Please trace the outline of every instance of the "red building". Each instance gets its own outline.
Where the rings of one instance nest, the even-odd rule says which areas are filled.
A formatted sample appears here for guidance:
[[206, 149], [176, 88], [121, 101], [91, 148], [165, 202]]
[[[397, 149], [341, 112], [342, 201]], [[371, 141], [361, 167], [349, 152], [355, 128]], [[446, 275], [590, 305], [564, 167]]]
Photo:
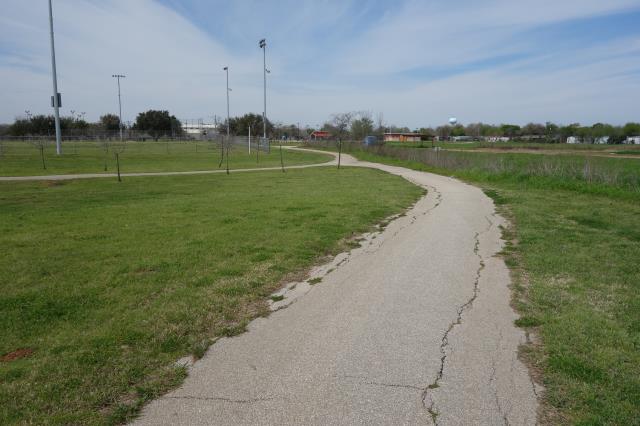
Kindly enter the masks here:
[[310, 139], [315, 140], [325, 140], [330, 138], [331, 136], [330, 132], [324, 131], [315, 131], [311, 133], [310, 138]]

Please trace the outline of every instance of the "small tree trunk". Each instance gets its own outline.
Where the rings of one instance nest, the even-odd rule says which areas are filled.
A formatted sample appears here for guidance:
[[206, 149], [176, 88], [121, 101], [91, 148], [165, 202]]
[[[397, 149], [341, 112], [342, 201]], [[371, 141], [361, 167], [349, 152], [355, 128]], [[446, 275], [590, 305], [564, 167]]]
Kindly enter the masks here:
[[40, 145], [41, 158], [42, 162], [43, 169], [46, 170], [46, 167], [44, 155], [44, 145]]
[[119, 163], [119, 155], [117, 152], [115, 155], [116, 159], [117, 171], [117, 173], [118, 182], [121, 182], [120, 170]]

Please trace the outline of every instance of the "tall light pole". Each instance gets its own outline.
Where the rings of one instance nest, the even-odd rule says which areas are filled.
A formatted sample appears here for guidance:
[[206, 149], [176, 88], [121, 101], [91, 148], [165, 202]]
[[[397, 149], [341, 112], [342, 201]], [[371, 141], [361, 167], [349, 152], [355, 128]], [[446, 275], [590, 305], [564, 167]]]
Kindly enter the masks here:
[[266, 66], [266, 39], [261, 39], [259, 42], [259, 47], [263, 49], [263, 71], [264, 93], [264, 97], [263, 120], [263, 137], [265, 140], [267, 136], [266, 133], [266, 75], [267, 71]]
[[126, 77], [125, 75], [115, 74], [111, 76], [117, 79], [118, 90], [119, 112], [119, 126], [120, 140], [122, 143], [123, 137], [123, 126], [122, 117], [121, 98], [120, 79]]
[[230, 119], [229, 98], [229, 91], [230, 93], [229, 84], [229, 73], [228, 66], [227, 66], [222, 69], [226, 71], [226, 90], [227, 110], [227, 138], [229, 138], [230, 134]]
[[53, 90], [52, 105], [54, 109], [56, 137], [56, 152], [59, 156], [62, 152], [61, 147], [61, 132], [59, 110], [61, 98], [58, 93], [56, 68], [54, 39], [52, 5], [52, 1], [50, 0], [48, 1], [49, 8], [50, 39], [51, 51], [52, 70]]

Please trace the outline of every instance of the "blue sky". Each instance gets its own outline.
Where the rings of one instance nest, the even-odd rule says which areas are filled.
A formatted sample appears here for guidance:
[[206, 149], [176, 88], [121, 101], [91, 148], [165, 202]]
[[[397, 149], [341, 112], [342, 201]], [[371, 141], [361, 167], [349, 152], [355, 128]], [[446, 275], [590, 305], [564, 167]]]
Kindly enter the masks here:
[[[543, 121], [584, 123], [640, 121], [640, 0], [539, 0], [535, 1], [497, 0], [447, 2], [440, 0], [361, 1], [349, 0], [215, 1], [195, 0], [54, 0], [54, 10], [59, 87], [63, 95], [63, 112], [82, 111], [93, 121], [103, 113], [117, 111], [116, 84], [110, 74], [119, 73], [128, 75], [122, 83], [124, 120], [134, 120], [136, 113], [151, 108], [168, 109], [180, 118], [212, 120], [212, 115], [226, 115], [224, 66], [230, 66], [231, 115], [262, 111], [262, 55], [257, 43], [260, 38], [267, 37], [268, 97], [267, 115], [274, 121], [315, 126], [329, 119], [332, 113], [348, 111], [369, 111], [375, 116], [382, 113], [385, 123], [413, 127], [438, 126], [454, 114], [463, 123], [482, 121], [489, 123]], [[45, 0], [3, 0], [0, 28], [0, 122], [9, 122], [28, 111], [48, 114], [51, 89], [47, 5]]]

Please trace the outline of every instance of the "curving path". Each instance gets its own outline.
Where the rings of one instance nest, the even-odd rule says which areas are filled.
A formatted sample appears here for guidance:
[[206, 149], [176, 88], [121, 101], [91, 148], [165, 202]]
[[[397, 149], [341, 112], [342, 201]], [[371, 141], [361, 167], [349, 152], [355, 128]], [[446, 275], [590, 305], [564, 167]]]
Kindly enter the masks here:
[[477, 188], [451, 178], [379, 164], [361, 162], [343, 154], [342, 165], [377, 168], [403, 177], [429, 191], [407, 214], [392, 221], [381, 233], [366, 236], [362, 247], [337, 257], [334, 261], [312, 272], [323, 280], [318, 284], [299, 283], [294, 289], [281, 291], [286, 298], [274, 306], [275, 313], [250, 323], [249, 331], [237, 337], [221, 339], [192, 367], [184, 385], [148, 405], [135, 425], [223, 425], [432, 424], [453, 425], [536, 424], [537, 391], [524, 365], [517, 358], [518, 347], [526, 338], [513, 324], [516, 316], [510, 307], [509, 273], [502, 259], [496, 256], [502, 246], [499, 227], [504, 220], [496, 214], [492, 201]]

